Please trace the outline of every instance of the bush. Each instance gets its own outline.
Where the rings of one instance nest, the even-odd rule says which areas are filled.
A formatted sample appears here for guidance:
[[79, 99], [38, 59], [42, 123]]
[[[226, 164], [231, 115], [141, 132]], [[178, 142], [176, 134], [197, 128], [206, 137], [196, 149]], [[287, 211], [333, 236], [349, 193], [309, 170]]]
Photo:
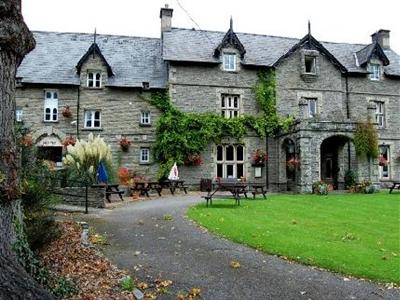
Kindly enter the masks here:
[[312, 190], [314, 194], [325, 195], [327, 195], [332, 188], [330, 185], [322, 181], [317, 181], [312, 184]]
[[350, 170], [347, 170], [344, 177], [345, 184], [345, 188], [348, 189], [354, 185], [356, 184], [357, 180], [357, 175], [354, 171]]
[[374, 185], [373, 185], [371, 181], [365, 180], [363, 180], [363, 181], [350, 187], [349, 192], [354, 193], [366, 193], [370, 194], [374, 193], [378, 191], [378, 188]]
[[120, 280], [120, 285], [123, 290], [125, 291], [132, 292], [134, 290], [135, 286], [135, 284], [132, 278], [129, 275], [124, 277]]

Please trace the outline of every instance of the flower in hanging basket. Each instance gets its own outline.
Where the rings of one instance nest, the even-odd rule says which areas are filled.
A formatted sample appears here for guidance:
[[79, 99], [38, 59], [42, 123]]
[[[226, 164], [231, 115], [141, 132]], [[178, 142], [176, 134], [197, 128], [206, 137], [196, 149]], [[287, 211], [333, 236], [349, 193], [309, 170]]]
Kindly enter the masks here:
[[75, 138], [71, 136], [67, 137], [66, 137], [63, 142], [64, 147], [68, 147], [66, 146], [70, 145], [74, 146], [76, 143], [76, 138]]
[[65, 118], [71, 118], [72, 116], [72, 112], [69, 105], [66, 105], [63, 107], [62, 114]]
[[129, 169], [125, 167], [120, 167], [118, 171], [118, 176], [121, 184], [125, 185], [129, 185], [130, 178]]
[[197, 166], [201, 165], [203, 161], [202, 162], [201, 155], [199, 154], [190, 154], [192, 155], [187, 155], [189, 156], [185, 159], [184, 164], [186, 166]]
[[388, 163], [384, 156], [381, 154], [379, 157], [379, 166], [387, 166]]
[[131, 143], [128, 139], [127, 137], [122, 137], [119, 142], [120, 145], [122, 150], [124, 151], [128, 151], [129, 147]]
[[252, 164], [255, 166], [264, 166], [265, 161], [269, 160], [268, 159], [268, 154], [260, 149], [257, 149], [252, 157]]
[[20, 144], [26, 147], [29, 147], [33, 145], [33, 140], [31, 135], [30, 134], [26, 134], [28, 135], [23, 136], [20, 143], [22, 143]]
[[300, 160], [296, 158], [292, 157], [294, 158], [289, 159], [286, 164], [288, 169], [291, 170], [295, 170], [300, 164]]

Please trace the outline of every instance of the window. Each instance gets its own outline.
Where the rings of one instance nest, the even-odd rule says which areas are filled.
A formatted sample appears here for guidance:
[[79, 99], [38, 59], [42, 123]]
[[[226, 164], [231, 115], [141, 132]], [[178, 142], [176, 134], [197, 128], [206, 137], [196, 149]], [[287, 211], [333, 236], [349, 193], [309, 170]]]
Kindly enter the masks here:
[[381, 179], [389, 179], [390, 177], [390, 147], [387, 145], [380, 145], [379, 148], [380, 153], [379, 158], [379, 174]]
[[44, 121], [47, 122], [54, 122], [58, 121], [58, 93], [55, 91], [46, 91], [45, 93], [44, 114]]
[[380, 128], [385, 126], [385, 117], [384, 102], [376, 101], [376, 110], [375, 112], [376, 122]]
[[140, 124], [145, 125], [150, 125], [150, 112], [148, 111], [144, 111], [142, 112], [141, 113]]
[[372, 80], [376, 80], [376, 81], [380, 80], [381, 75], [381, 71], [380, 64], [377, 64], [371, 63], [369, 64], [368, 65], [369, 79]]
[[244, 147], [241, 145], [218, 145], [216, 151], [217, 149], [217, 157], [216, 176], [222, 178], [239, 178], [244, 176]]
[[308, 113], [310, 118], [312, 118], [316, 116], [318, 112], [317, 107], [317, 99], [315, 98], [306, 98], [308, 106]]
[[232, 54], [226, 53], [224, 54], [223, 55], [223, 67], [225, 71], [236, 71], [236, 54]]
[[238, 95], [234, 95], [222, 94], [221, 97], [221, 115], [225, 117], [226, 118], [232, 118], [237, 117], [239, 116], [240, 108], [240, 96]]
[[149, 163], [150, 159], [150, 152], [149, 148], [141, 148], [140, 151], [140, 163]]
[[91, 110], [89, 111], [85, 111], [85, 120], [84, 127], [87, 128], [101, 128], [101, 115], [100, 111], [96, 110]]
[[23, 111], [22, 108], [18, 108], [17, 106], [16, 111], [16, 122], [22, 122]]
[[316, 74], [316, 57], [312, 56], [306, 56], [304, 57], [305, 61], [305, 73]]
[[100, 88], [101, 86], [101, 73], [99, 72], [88, 72], [87, 77], [87, 86], [91, 88]]

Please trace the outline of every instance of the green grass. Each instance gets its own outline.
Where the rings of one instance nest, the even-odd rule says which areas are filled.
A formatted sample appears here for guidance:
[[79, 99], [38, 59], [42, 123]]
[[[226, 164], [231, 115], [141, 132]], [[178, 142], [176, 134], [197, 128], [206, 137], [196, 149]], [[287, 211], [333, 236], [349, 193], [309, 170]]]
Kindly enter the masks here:
[[269, 196], [267, 200], [243, 200], [240, 207], [233, 205], [233, 200], [214, 201], [213, 206], [206, 208], [203, 203], [189, 209], [188, 216], [211, 231], [234, 241], [248, 245], [268, 253], [284, 256], [302, 263], [317, 266], [340, 273], [383, 282], [391, 282], [400, 283], [400, 197], [399, 193], [390, 194], [383, 192], [376, 194], [337, 194], [325, 196], [311, 195], [283, 195]]

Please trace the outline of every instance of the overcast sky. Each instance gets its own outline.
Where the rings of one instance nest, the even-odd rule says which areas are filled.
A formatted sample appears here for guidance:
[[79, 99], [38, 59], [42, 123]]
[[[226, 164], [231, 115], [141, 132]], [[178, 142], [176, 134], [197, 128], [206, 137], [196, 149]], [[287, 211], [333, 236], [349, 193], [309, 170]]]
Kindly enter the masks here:
[[290, 0], [277, 0], [273, 1], [261, 0], [247, 0], [243, 1], [225, 0], [22, 0], [22, 7], [25, 21], [31, 30], [59, 31], [64, 32], [93, 32], [96, 26], [98, 33], [107, 34], [155, 37], [160, 37], [159, 9], [167, 2], [174, 10], [172, 22], [173, 27], [198, 28], [185, 11], [178, 5], [178, 1], [185, 9], [201, 29], [225, 31], [229, 28], [229, 18], [233, 17], [235, 31], [301, 38], [307, 33], [307, 21], [311, 20], [312, 35], [321, 41], [360, 43], [366, 44], [370, 42], [372, 33], [380, 29], [390, 29], [391, 48], [400, 54], [400, 0], [394, 0]]

